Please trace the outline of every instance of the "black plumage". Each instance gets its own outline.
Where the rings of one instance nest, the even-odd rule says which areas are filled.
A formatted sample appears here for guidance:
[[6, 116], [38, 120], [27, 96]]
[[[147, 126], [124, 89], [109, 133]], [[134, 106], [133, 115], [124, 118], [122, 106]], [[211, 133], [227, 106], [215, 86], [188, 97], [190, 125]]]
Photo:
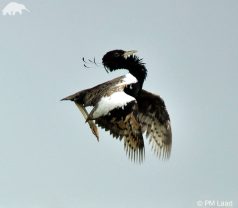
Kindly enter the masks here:
[[[98, 131], [96, 124], [110, 133], [114, 137], [124, 141], [124, 147], [130, 158], [141, 162], [144, 157], [144, 147], [143, 134], [145, 133], [146, 137], [149, 137], [149, 142], [152, 143], [152, 148], [159, 157], [168, 158], [170, 155], [172, 140], [172, 134], [169, 115], [163, 100], [160, 96], [153, 94], [142, 89], [144, 81], [147, 75], [147, 70], [144, 63], [135, 55], [135, 51], [112, 50], [105, 54], [102, 60], [103, 65], [108, 72], [120, 69], [127, 69], [129, 74], [122, 76], [88, 89], [78, 92], [61, 100], [70, 100], [75, 102], [84, 116], [95, 136], [99, 139]], [[85, 108], [88, 106], [93, 106], [92, 112], [88, 113]]]

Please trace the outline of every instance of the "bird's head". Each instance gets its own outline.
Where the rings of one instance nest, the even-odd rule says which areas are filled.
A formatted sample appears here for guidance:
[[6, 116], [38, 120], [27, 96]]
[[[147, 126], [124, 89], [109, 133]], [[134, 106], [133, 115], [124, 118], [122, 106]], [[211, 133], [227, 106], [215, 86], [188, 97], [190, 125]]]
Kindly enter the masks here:
[[129, 64], [134, 60], [130, 60], [133, 59], [137, 56], [133, 55], [138, 51], [134, 50], [127, 51], [121, 50], [113, 50], [108, 52], [103, 56], [102, 61], [102, 62], [106, 70], [112, 71], [118, 69], [128, 68], [128, 64]]

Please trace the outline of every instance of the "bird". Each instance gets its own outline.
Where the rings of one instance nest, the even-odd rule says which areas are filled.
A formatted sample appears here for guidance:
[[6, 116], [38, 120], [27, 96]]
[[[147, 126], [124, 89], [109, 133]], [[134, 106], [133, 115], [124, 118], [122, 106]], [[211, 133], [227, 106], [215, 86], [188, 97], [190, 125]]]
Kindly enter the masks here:
[[[99, 134], [97, 126], [109, 132], [115, 138], [124, 141], [124, 148], [129, 158], [134, 161], [144, 162], [145, 154], [144, 136], [149, 139], [153, 152], [160, 158], [167, 159], [170, 157], [172, 142], [172, 132], [170, 118], [164, 101], [160, 96], [143, 89], [143, 84], [147, 76], [147, 69], [143, 60], [136, 55], [137, 51], [133, 50], [126, 51], [118, 49], [107, 52], [102, 59], [102, 63], [107, 72], [111, 72], [117, 70], [126, 69], [129, 73], [115, 78], [93, 87], [75, 93], [62, 99], [72, 101], [74, 102], [81, 112], [96, 138], [99, 140]], [[86, 107], [88, 107], [91, 105], [92, 109], [88, 114]]]

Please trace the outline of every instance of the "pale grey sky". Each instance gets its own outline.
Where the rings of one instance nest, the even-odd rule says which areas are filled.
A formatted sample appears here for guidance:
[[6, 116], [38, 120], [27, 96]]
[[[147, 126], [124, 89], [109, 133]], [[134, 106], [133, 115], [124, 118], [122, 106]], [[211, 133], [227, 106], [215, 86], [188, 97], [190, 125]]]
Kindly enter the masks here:
[[[1, 97], [0, 122], [0, 208], [103, 208], [107, 207], [122, 208], [159, 208], [196, 208], [200, 199], [203, 203], [207, 200], [233, 201], [233, 207], [238, 207], [237, 153], [238, 141], [237, 125], [238, 121], [238, 80], [238, 29], [237, 25], [238, 15], [238, 2], [234, 0], [225, 1], [217, 0], [202, 1], [188, 0], [175, 1], [149, 0], [144, 1], [112, 0], [98, 1], [94, 0], [80, 1], [72, 1], [20, 0], [32, 12], [14, 16], [0, 16], [0, 48], [1, 52], [0, 71], [0, 91]], [[148, 77], [144, 85], [145, 89], [161, 95], [165, 100], [171, 118], [173, 133], [172, 155], [169, 161], [159, 161], [151, 151], [146, 140], [146, 159], [142, 166], [129, 161], [123, 149], [123, 143], [116, 140], [100, 129], [100, 143], [95, 139], [80, 113], [72, 103], [58, 101], [63, 97], [82, 89], [87, 88], [125, 73], [125, 70], [107, 74], [103, 68], [98, 67], [87, 69], [83, 68], [82, 57], [95, 57], [99, 62], [104, 53], [113, 49], [137, 49], [139, 56], [143, 58], [148, 70]], [[1, 9], [10, 1], [2, 0], [0, 4]]]

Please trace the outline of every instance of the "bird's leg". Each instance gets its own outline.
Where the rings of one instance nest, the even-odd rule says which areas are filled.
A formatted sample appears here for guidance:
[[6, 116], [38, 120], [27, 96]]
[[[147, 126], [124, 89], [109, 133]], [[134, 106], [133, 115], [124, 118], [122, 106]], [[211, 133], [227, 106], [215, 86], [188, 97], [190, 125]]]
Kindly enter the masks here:
[[84, 117], [86, 121], [86, 123], [87, 121], [92, 132], [96, 137], [99, 142], [99, 135], [98, 130], [93, 120], [88, 120], [88, 115], [89, 115], [87, 111], [84, 106], [81, 105], [75, 102], [76, 105]]

